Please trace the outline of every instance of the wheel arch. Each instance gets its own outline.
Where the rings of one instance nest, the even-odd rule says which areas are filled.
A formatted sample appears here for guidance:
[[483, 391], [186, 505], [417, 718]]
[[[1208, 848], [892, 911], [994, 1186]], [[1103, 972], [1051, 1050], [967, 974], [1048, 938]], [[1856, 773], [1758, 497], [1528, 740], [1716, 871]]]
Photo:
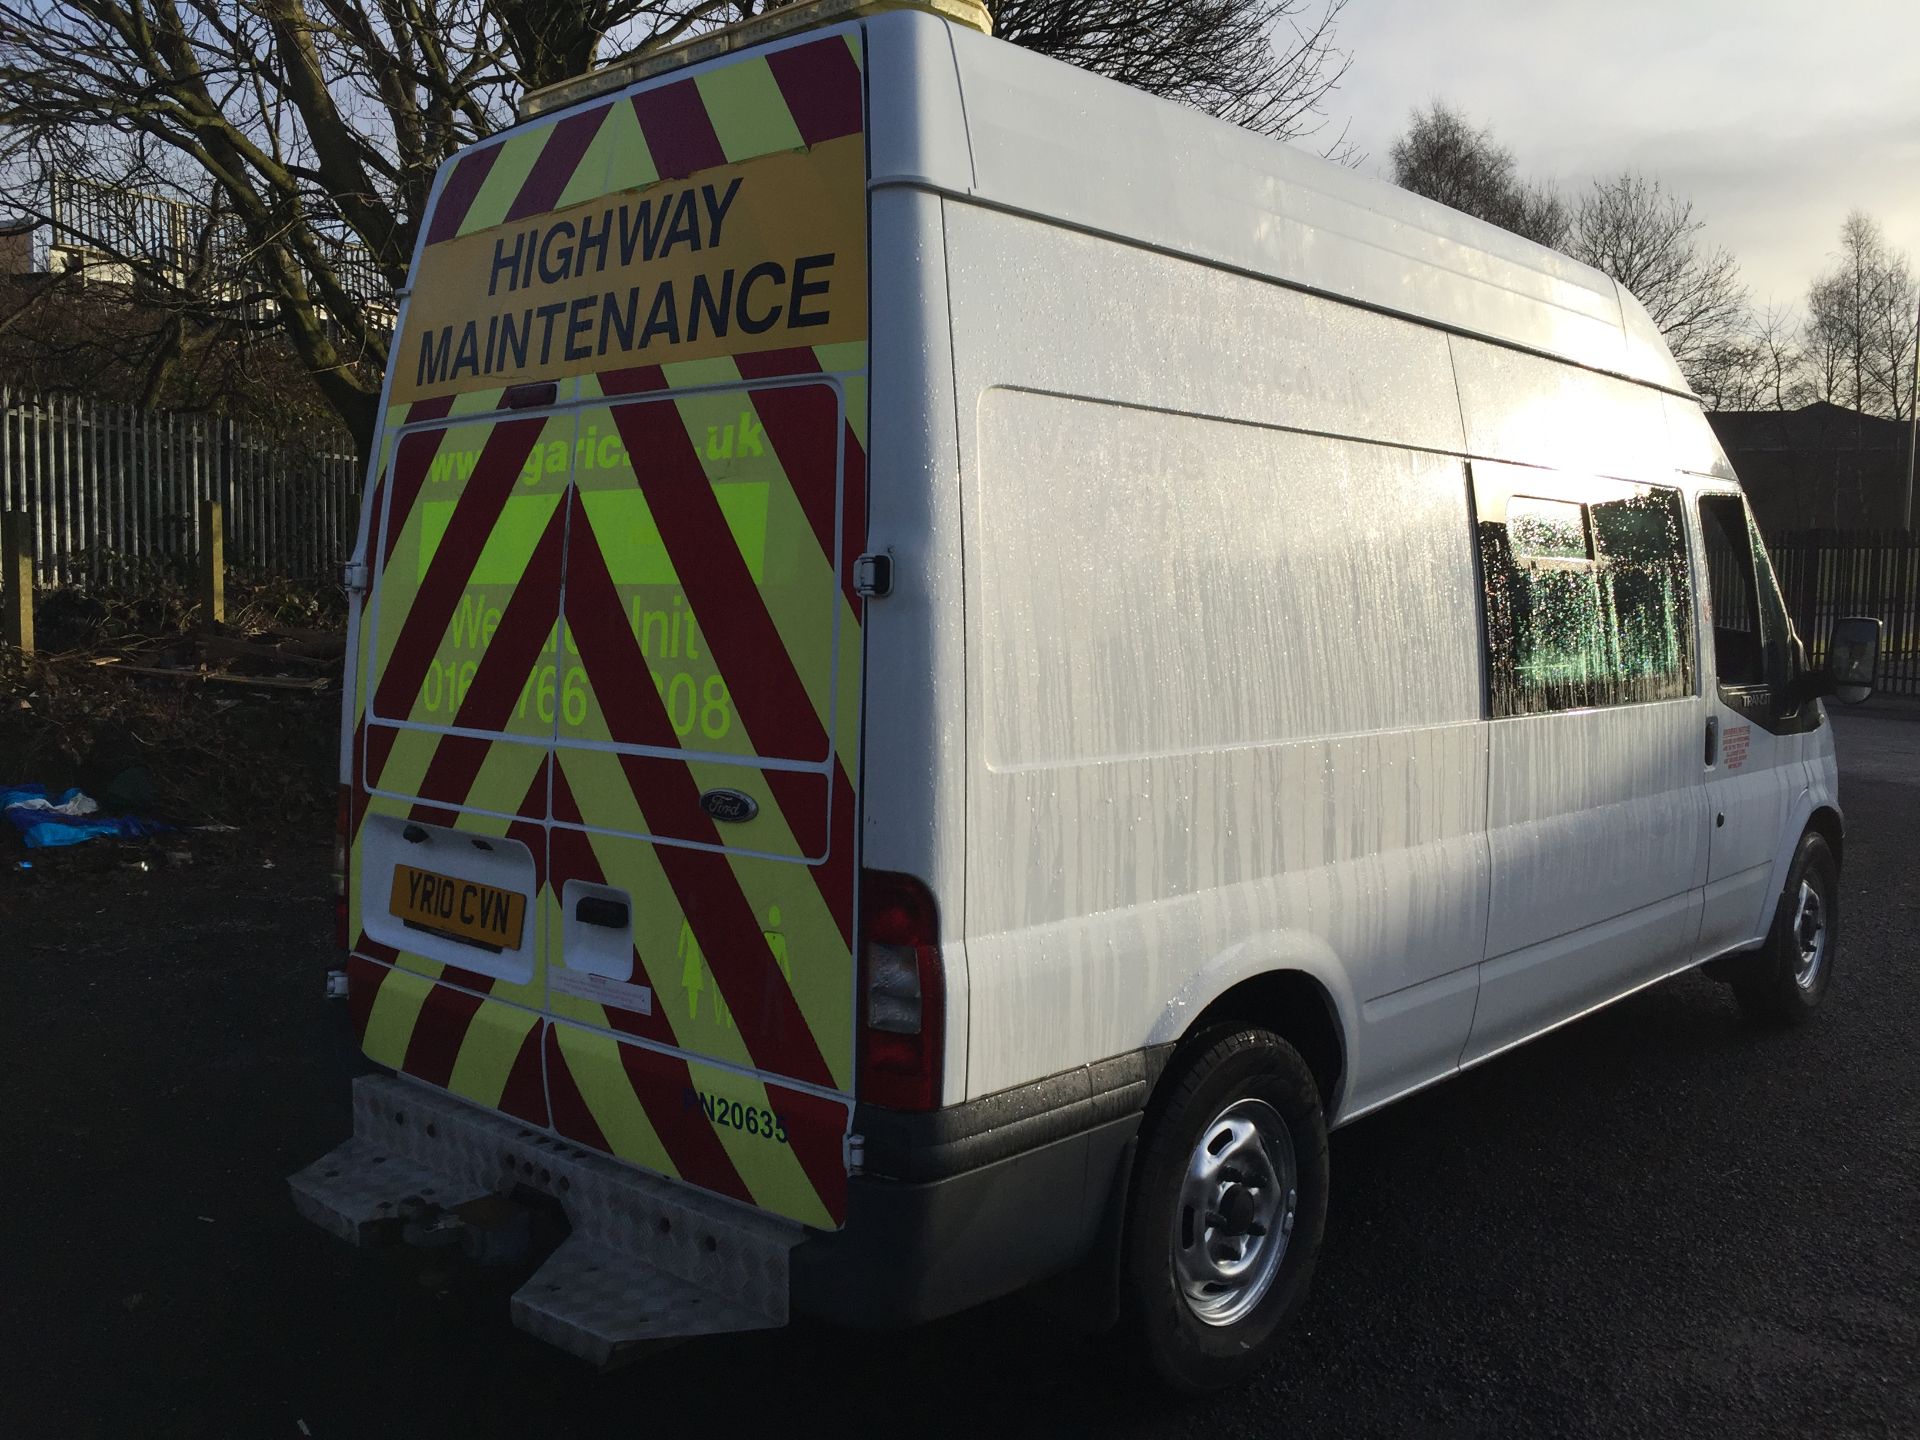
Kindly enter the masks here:
[[1312, 1073], [1327, 1115], [1334, 1115], [1348, 1074], [1348, 1042], [1338, 1003], [1329, 988], [1316, 976], [1302, 969], [1275, 968], [1241, 978], [1207, 1003], [1177, 1039], [1182, 1046], [1197, 1036], [1237, 1025], [1253, 1025], [1272, 1031], [1293, 1046]]
[[1757, 943], [1765, 939], [1803, 837], [1809, 833], [1819, 833], [1833, 851], [1836, 865], [1843, 865], [1844, 820], [1830, 790], [1809, 790], [1802, 792], [1791, 814], [1798, 819], [1783, 828], [1766, 892], [1766, 899], [1753, 940]]
[[1801, 833], [1809, 831], [1820, 834], [1833, 852], [1836, 864], [1844, 866], [1844, 843], [1845, 829], [1843, 820], [1837, 808], [1824, 803], [1817, 806], [1811, 811]]

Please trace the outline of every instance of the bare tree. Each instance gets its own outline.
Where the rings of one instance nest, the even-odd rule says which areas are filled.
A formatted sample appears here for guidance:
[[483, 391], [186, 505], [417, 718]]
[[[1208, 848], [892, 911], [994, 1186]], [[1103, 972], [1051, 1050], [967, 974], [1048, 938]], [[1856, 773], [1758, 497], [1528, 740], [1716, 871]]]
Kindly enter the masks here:
[[1802, 341], [1804, 326], [1794, 311], [1769, 304], [1763, 311], [1748, 316], [1738, 333], [1701, 355], [1689, 372], [1690, 383], [1708, 411], [1795, 410], [1815, 399], [1809, 352]]
[[1814, 399], [1845, 404], [1848, 391], [1846, 376], [1855, 373], [1850, 362], [1850, 349], [1843, 320], [1846, 308], [1841, 298], [1840, 287], [1830, 280], [1816, 280], [1809, 289], [1807, 318], [1803, 334], [1803, 346], [1810, 393]]
[[1427, 108], [1412, 111], [1407, 131], [1392, 144], [1390, 156], [1394, 184], [1553, 248], [1563, 245], [1572, 221], [1565, 203], [1553, 188], [1520, 180], [1513, 152], [1495, 140], [1487, 127], [1475, 127], [1464, 112], [1438, 99]]
[[1780, 309], [1770, 304], [1751, 326], [1750, 332], [1756, 391], [1759, 403], [1750, 407], [1784, 411], [1803, 407], [1814, 399], [1807, 373], [1807, 351], [1798, 337], [1800, 326], [1791, 309]]
[[1807, 349], [1811, 357], [1816, 396], [1865, 413], [1903, 420], [1913, 416], [1915, 403], [1914, 349], [1919, 295], [1909, 257], [1891, 250], [1877, 221], [1857, 209], [1842, 223], [1840, 252], [1833, 267], [1813, 282], [1808, 299]]
[[123, 288], [96, 280], [81, 284], [83, 271], [75, 267], [57, 274], [0, 277], [0, 377], [29, 391], [86, 394], [157, 408], [220, 413], [281, 436], [289, 443], [308, 443], [338, 427], [338, 420], [288, 347], [268, 325], [236, 311], [215, 311], [212, 317], [155, 304], [129, 303]]
[[987, 0], [997, 36], [1183, 103], [1255, 131], [1283, 139], [1317, 134], [1325, 124], [1324, 102], [1348, 70], [1351, 55], [1336, 48], [1336, 23], [1348, 0], [1228, 0], [1165, 0], [1149, 5], [1134, 0]]
[[1395, 183], [1561, 251], [1617, 280], [1646, 307], [1690, 383], [1702, 396], [1731, 398], [1764, 390], [1766, 366], [1786, 358], [1774, 342], [1777, 320], [1769, 316], [1763, 334], [1754, 334], [1736, 261], [1727, 249], [1705, 245], [1692, 203], [1666, 190], [1660, 181], [1629, 172], [1597, 181], [1570, 209], [1552, 186], [1522, 179], [1513, 153], [1457, 108], [1439, 100], [1416, 111], [1390, 153]]
[[1698, 390], [1709, 368], [1723, 364], [1728, 352], [1742, 342], [1748, 294], [1739, 279], [1739, 267], [1729, 250], [1705, 245], [1699, 237], [1705, 223], [1695, 217], [1692, 203], [1665, 190], [1660, 181], [1629, 172], [1598, 181], [1579, 199], [1564, 248], [1568, 254], [1616, 280], [1639, 300], [1660, 330], [1681, 369]]
[[[0, 0], [0, 163], [11, 205], [115, 263], [150, 293], [169, 292], [188, 312], [270, 317], [359, 445], [368, 446], [389, 345], [390, 293], [403, 282], [434, 171], [454, 150], [503, 126], [521, 94], [610, 59], [643, 53], [786, 0]], [[1106, 0], [999, 0], [993, 6], [1008, 37], [1277, 136], [1311, 132], [1348, 61], [1332, 42], [1343, 0], [1172, 0], [1161, 6]], [[79, 180], [104, 193], [145, 194], [228, 217], [240, 271], [187, 282], [193, 267], [149, 253], [120, 226], [55, 216], [54, 185]]]

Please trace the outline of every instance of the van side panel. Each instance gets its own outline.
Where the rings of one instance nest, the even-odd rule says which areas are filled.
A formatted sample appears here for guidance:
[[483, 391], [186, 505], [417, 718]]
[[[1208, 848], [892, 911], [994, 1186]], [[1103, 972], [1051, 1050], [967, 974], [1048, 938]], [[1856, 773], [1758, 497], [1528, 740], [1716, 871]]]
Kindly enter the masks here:
[[1296, 967], [1323, 979], [1350, 1037], [1348, 1105], [1451, 1071], [1470, 1024], [1486, 909], [1485, 738], [1465, 465], [1451, 456], [1462, 440], [1444, 338], [1437, 333], [1163, 256], [949, 201], [947, 230], [967, 542], [970, 697], [966, 938], [971, 991], [969, 1093], [977, 1095], [1177, 1036], [1212, 996], [1246, 974]]
[[[893, 592], [866, 610], [869, 682], [866, 686], [861, 854], [867, 867], [920, 877], [939, 900], [945, 975], [943, 1096], [957, 1101], [967, 1095], [969, 992], [964, 941], [966, 733], [956, 718], [964, 714], [966, 682], [963, 563], [953, 374], [941, 198], [903, 186], [887, 186], [872, 193], [873, 287], [888, 300], [873, 316], [873, 404], [872, 469], [886, 481], [872, 487], [868, 504], [872, 543], [893, 560]], [[873, 81], [878, 92], [884, 62], [876, 36]]]

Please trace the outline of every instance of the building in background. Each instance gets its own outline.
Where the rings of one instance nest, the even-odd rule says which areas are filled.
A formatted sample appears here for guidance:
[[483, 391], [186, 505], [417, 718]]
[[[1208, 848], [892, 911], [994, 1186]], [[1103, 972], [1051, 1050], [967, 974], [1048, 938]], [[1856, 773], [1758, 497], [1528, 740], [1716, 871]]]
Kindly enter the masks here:
[[1864, 414], [1826, 401], [1789, 411], [1740, 411], [1709, 413], [1708, 418], [1743, 484], [1764, 532], [1770, 536], [1811, 529], [1861, 531], [1898, 529], [1904, 523], [1909, 445], [1909, 423]]
[[0, 277], [13, 277], [26, 274], [32, 269], [34, 249], [34, 225], [32, 221], [21, 219], [0, 219]]

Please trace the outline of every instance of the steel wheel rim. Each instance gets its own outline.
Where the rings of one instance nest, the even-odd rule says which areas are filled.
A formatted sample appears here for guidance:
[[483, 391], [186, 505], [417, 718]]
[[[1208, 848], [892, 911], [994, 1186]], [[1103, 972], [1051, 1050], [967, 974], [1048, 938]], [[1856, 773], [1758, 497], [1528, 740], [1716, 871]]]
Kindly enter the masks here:
[[1797, 949], [1795, 979], [1801, 990], [1810, 990], [1816, 982], [1825, 961], [1828, 939], [1828, 930], [1825, 900], [1810, 880], [1803, 880], [1798, 893], [1793, 925], [1793, 933]]
[[1244, 1098], [1228, 1106], [1203, 1129], [1185, 1170], [1173, 1221], [1172, 1260], [1183, 1298], [1191, 1312], [1206, 1325], [1229, 1326], [1244, 1318], [1264, 1300], [1284, 1261], [1298, 1209], [1298, 1171], [1291, 1133], [1277, 1110], [1262, 1099]]

